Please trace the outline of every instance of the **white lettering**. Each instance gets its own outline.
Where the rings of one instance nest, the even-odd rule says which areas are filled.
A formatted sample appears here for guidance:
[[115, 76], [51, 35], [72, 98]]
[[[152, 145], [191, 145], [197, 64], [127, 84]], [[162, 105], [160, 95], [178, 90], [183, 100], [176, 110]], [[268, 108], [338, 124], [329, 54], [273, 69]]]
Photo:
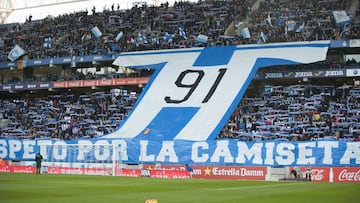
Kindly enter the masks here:
[[37, 142], [37, 146], [38, 145], [40, 149], [40, 153], [43, 157], [43, 159], [46, 159], [44, 160], [48, 159], [48, 149], [47, 149], [48, 147], [47, 146], [52, 144], [52, 141], [50, 140], [40, 140]]
[[343, 156], [340, 160], [340, 164], [350, 164], [350, 160], [353, 159], [355, 159], [355, 163], [358, 164], [360, 164], [360, 142], [347, 142], [346, 145], [346, 151], [345, 151]]
[[140, 154], [139, 161], [155, 161], [155, 156], [154, 154], [148, 155], [147, 156], [147, 151], [148, 141], [146, 140], [141, 140], [140, 143]]
[[30, 158], [34, 159], [35, 157], [34, 149], [35, 143], [35, 141], [31, 140], [24, 140], [23, 143], [24, 149], [23, 158], [26, 159], [30, 159]]
[[238, 142], [237, 145], [238, 151], [238, 155], [236, 159], [236, 162], [239, 163], [246, 163], [246, 160], [251, 160], [253, 157], [253, 159], [252, 163], [257, 164], [262, 164], [263, 162], [262, 158], [261, 157], [261, 153], [263, 145], [263, 143], [255, 143], [249, 150], [247, 143], [245, 142]]
[[79, 144], [78, 147], [78, 151], [77, 160], [85, 160], [86, 155], [88, 155], [91, 151], [92, 145], [93, 145], [91, 141], [87, 140], [79, 140], [78, 143]]
[[315, 148], [316, 146], [316, 142], [304, 142], [302, 143], [298, 143], [298, 155], [297, 164], [306, 164], [309, 162], [312, 164], [316, 163], [315, 162], [315, 157], [311, 157], [313, 154], [313, 150], [310, 148]]
[[211, 158], [210, 157], [211, 162], [218, 162], [220, 161], [220, 157], [224, 157], [224, 162], [227, 163], [232, 163], [234, 160], [233, 156], [232, 156], [228, 145], [229, 143], [229, 141], [227, 140], [216, 141], [216, 148]]
[[201, 163], [208, 161], [209, 157], [210, 156], [206, 153], [201, 153], [199, 152], [200, 148], [204, 150], [208, 150], [209, 148], [208, 143], [206, 142], [195, 142], [192, 146], [192, 151], [191, 158], [194, 162], [198, 163], [203, 162]]
[[319, 141], [318, 144], [318, 148], [324, 148], [323, 164], [333, 164], [332, 151], [333, 148], [338, 148], [338, 142], [336, 141]]
[[264, 175], [263, 171], [259, 170], [249, 170], [245, 168], [241, 168], [240, 170], [241, 172], [241, 176], [262, 176], [260, 177], [264, 176]]
[[0, 140], [0, 157], [7, 157], [8, 153], [7, 147], [7, 143], [6, 140]]
[[295, 149], [295, 148], [294, 144], [288, 143], [279, 143], [276, 148], [276, 151], [279, 156], [276, 156], [275, 159], [279, 165], [289, 165], [294, 162], [295, 158], [294, 157], [294, 153], [291, 151]]
[[159, 153], [159, 154], [156, 159], [158, 161], [165, 161], [167, 156], [169, 158], [169, 162], [177, 163], [178, 162], [178, 158], [175, 151], [174, 146], [174, 142], [172, 141], [165, 141], [162, 143], [162, 147]]
[[302, 77], [312, 77], [313, 76], [312, 72], [295, 72], [295, 78]]
[[15, 153], [21, 151], [21, 141], [19, 140], [9, 140], [8, 145], [9, 143], [9, 158], [12, 159], [17, 159], [20, 157], [17, 157]]
[[110, 158], [110, 147], [113, 147], [107, 144], [110, 144], [105, 140], [99, 140], [93, 145], [96, 146], [94, 152], [94, 156], [96, 160], [100, 160], [102, 161], [106, 160]]
[[112, 140], [112, 144], [115, 145], [116, 154], [114, 158], [116, 159], [114, 160], [120, 160], [120, 159], [124, 161], [128, 160], [129, 158], [128, 159], [127, 146], [127, 142], [123, 140]]
[[266, 144], [265, 142], [266, 153], [266, 157], [264, 163], [265, 164], [269, 165], [273, 165], [274, 163], [274, 149], [275, 143], [273, 142], [267, 142]]
[[325, 71], [325, 76], [343, 76], [344, 74], [344, 72], [340, 70], [338, 71]]
[[360, 180], [360, 170], [352, 172], [348, 172], [347, 169], [343, 169], [339, 174], [338, 178], [340, 182], [341, 181], [350, 181], [359, 182]]
[[53, 155], [53, 159], [58, 160], [65, 160], [65, 159], [67, 156], [67, 144], [63, 141], [58, 141], [54, 143]]

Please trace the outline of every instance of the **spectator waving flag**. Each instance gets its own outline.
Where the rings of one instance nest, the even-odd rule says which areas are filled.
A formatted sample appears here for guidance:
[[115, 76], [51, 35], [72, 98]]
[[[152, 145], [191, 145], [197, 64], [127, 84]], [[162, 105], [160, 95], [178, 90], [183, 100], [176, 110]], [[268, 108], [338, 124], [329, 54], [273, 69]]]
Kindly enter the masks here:
[[244, 39], [245, 38], [251, 38], [251, 35], [248, 27], [243, 28], [241, 29], [241, 33]]
[[51, 37], [48, 37], [44, 39], [44, 46], [43, 44], [44, 48], [51, 48]]
[[345, 24], [350, 22], [351, 20], [350, 16], [349, 16], [345, 10], [342, 10], [338, 11], [333, 11], [333, 13], [334, 19], [336, 24], [341, 26]]
[[25, 53], [25, 51], [20, 47], [21, 46], [15, 45], [8, 55], [8, 59], [12, 61], [14, 61]]
[[116, 43], [117, 42], [123, 37], [123, 31], [122, 31], [120, 32], [119, 32], [115, 39]]
[[179, 33], [180, 37], [185, 39], [186, 40], [187, 39], [186, 34], [186, 33], [182, 27], [179, 27]]
[[166, 32], [164, 36], [163, 35], [164, 40], [166, 40], [168, 42], [172, 42], [173, 40], [174, 34], [170, 34]]
[[269, 12], [266, 20], [269, 24], [271, 28], [272, 27], [273, 27], [271, 20], [270, 14]]
[[295, 30], [296, 22], [297, 21], [291, 20], [290, 21], [286, 21], [287, 31], [294, 31]]
[[207, 43], [208, 39], [208, 36], [200, 34], [195, 38], [195, 40], [203, 43]]
[[305, 22], [303, 21], [301, 25], [300, 24], [296, 31], [297, 32], [302, 32], [303, 31], [305, 26]]
[[265, 44], [267, 40], [267, 36], [262, 30], [260, 34], [262, 39]]
[[96, 26], [91, 29], [91, 30], [95, 37], [98, 38], [102, 36], [102, 33], [97, 26]]
[[145, 36], [143, 35], [139, 32], [138, 34], [138, 38], [141, 43], [148, 43]]

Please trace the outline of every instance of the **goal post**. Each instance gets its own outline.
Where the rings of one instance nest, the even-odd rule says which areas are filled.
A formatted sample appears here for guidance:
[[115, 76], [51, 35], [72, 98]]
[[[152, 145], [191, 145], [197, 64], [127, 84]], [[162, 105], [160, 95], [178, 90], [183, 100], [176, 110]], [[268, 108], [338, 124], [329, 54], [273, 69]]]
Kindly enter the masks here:
[[44, 173], [65, 174], [95, 175], [102, 175], [117, 176], [121, 174], [121, 162], [122, 158], [121, 154], [121, 149], [118, 145], [110, 144], [62, 144], [39, 144], [39, 153], [43, 156], [43, 160], [42, 169]]

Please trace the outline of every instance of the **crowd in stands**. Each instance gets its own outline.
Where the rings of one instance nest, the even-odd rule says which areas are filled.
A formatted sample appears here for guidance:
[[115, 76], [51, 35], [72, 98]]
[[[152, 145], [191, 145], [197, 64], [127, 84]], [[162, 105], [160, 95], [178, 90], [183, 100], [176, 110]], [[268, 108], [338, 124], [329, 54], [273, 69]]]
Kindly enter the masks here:
[[234, 112], [229, 121], [217, 138], [228, 138], [251, 141], [266, 140], [298, 141], [315, 140], [337, 140], [360, 141], [360, 88], [345, 84], [341, 87], [327, 86], [302, 85], [282, 86], [274, 86], [269, 89], [264, 91], [262, 95], [248, 97], [244, 97], [236, 111]]
[[[17, 23], [0, 25], [0, 61], [7, 61], [7, 55], [16, 43], [26, 51], [25, 59], [37, 59], [53, 57], [105, 54], [139, 50], [192, 47], [197, 46], [231, 45], [249, 43], [262, 43], [292, 41], [343, 39], [358, 38], [360, 23], [358, 13], [359, 8], [352, 8], [359, 5], [352, 0], [295, 0], [282, 0], [278, 1], [266, 0], [234, 0], [230, 1], [214, 0], [194, 3], [183, 1], [175, 2], [173, 6], [166, 3], [159, 6], [149, 6], [144, 4], [136, 5], [131, 9], [121, 10], [113, 5], [108, 9], [100, 12], [94, 7], [91, 12], [85, 11], [53, 17], [49, 16], [45, 19], [34, 21], [30, 19], [24, 24]], [[355, 10], [350, 23], [340, 26], [334, 22], [333, 10]], [[96, 37], [90, 30], [97, 26], [102, 33], [101, 37]], [[204, 42], [197, 41], [196, 37], [200, 34], [207, 36], [208, 40]], [[250, 36], [246, 37], [240, 33], [246, 26], [249, 30]], [[288, 23], [292, 23], [293, 29], [289, 27]]]
[[112, 132], [124, 119], [132, 108], [137, 98], [136, 94], [124, 90], [114, 89], [109, 93], [101, 92], [97, 92], [78, 95], [72, 94], [53, 95], [42, 97], [19, 99], [6, 99], [0, 100], [0, 138], [13, 137], [21, 139], [31, 139], [49, 137], [47, 138], [66, 139], [74, 139], [94, 137]]

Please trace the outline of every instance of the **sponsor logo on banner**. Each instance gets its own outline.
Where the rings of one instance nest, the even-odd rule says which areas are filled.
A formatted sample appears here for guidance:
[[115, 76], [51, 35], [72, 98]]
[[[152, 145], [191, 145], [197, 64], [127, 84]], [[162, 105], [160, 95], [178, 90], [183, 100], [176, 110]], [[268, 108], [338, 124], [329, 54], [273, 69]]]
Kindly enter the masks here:
[[69, 81], [68, 83], [68, 87], [81, 87], [82, 85], [82, 81]]
[[360, 182], [360, 168], [355, 168], [357, 169], [351, 168], [345, 168], [340, 171], [338, 175], [338, 181], [341, 182]]
[[335, 71], [325, 71], [325, 77], [334, 76], [344, 76], [345, 75], [344, 72], [345, 71], [339, 70]]
[[67, 86], [67, 82], [54, 82], [53, 85], [54, 88], [66, 88]]
[[360, 76], [360, 69], [347, 69], [346, 72], [346, 76], [349, 77]]
[[360, 39], [350, 39], [350, 47], [360, 47]]
[[144, 177], [150, 177], [150, 171], [146, 169], [141, 169], [141, 176]]
[[306, 72], [295, 72], [295, 78], [309, 77], [313, 77], [313, 73], [310, 71]]
[[276, 73], [265, 73], [265, 77], [266, 79], [279, 78], [283, 78], [283, 74], [280, 72]]
[[267, 168], [265, 167], [258, 167], [240, 166], [242, 167], [236, 166], [193, 166], [194, 170], [193, 177], [214, 179], [231, 179], [252, 180], [265, 180], [265, 179], [267, 172]]

